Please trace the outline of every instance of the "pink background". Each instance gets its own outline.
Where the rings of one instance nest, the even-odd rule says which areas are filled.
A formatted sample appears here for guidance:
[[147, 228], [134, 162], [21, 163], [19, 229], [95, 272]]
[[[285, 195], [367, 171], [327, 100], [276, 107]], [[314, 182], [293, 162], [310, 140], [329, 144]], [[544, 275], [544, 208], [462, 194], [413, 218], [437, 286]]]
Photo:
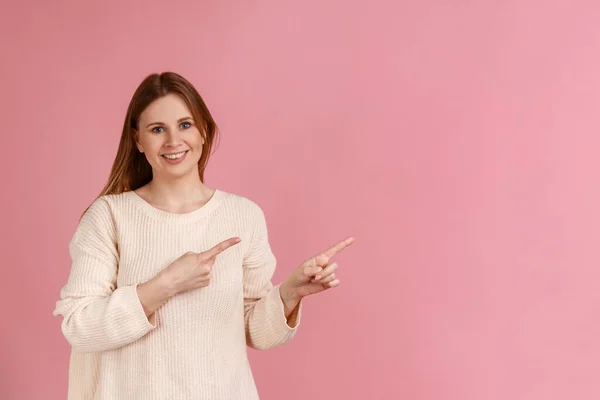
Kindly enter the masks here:
[[69, 348], [51, 311], [70, 268], [67, 247], [78, 218], [104, 185], [117, 147], [126, 107], [134, 89], [148, 73], [174, 69], [192, 81], [206, 100], [222, 130], [222, 140], [207, 173], [207, 184], [252, 198], [264, 208], [279, 266], [274, 280], [279, 283], [297, 263], [350, 234], [358, 241], [339, 256], [341, 287], [306, 300], [302, 326], [293, 343], [264, 353], [249, 351], [261, 399], [559, 400], [600, 398], [600, 191], [597, 184], [600, 167], [600, 4], [596, 1], [315, 1], [124, 1], [120, 2], [18, 1], [2, 7], [0, 62], [2, 159], [1, 178], [2, 327], [0, 331], [0, 398], [8, 400], [65, 399]]

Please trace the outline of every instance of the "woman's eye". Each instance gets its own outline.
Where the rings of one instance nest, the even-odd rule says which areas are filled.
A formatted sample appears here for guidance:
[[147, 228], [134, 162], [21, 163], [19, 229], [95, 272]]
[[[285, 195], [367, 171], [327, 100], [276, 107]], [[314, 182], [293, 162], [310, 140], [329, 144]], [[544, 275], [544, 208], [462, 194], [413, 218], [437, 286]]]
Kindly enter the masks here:
[[191, 123], [187, 122], [185, 122], [180, 125], [184, 128], [182, 129], [189, 129], [191, 127]]
[[[162, 132], [163, 127], [162, 129], [162, 127], [156, 127], [152, 129], [152, 132], [158, 133]], [[161, 131], [158, 131], [158, 130], [162, 130]]]

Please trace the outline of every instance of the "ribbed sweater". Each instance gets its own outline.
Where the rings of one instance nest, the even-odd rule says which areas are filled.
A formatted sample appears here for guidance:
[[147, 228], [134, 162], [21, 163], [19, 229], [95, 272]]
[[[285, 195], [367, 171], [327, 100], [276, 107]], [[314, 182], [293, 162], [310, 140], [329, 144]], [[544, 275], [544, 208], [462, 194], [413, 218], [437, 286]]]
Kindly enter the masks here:
[[[53, 315], [63, 315], [61, 330], [71, 346], [68, 387], [68, 400], [247, 400], [259, 398], [247, 356], [247, 348], [267, 349], [282, 345], [292, 339], [300, 322], [301, 303], [286, 320], [278, 286], [271, 283], [277, 261], [270, 248], [265, 217], [262, 209], [250, 199], [217, 189], [209, 201], [202, 207], [185, 214], [170, 213], [154, 207], [133, 191], [101, 196], [94, 200], [79, 222], [69, 245], [71, 264], [68, 280], [61, 290]], [[187, 251], [202, 252], [235, 235], [242, 241], [218, 255], [212, 270], [212, 278], [208, 286], [178, 294], [170, 299], [150, 317], [146, 316], [137, 294], [137, 285], [149, 280]]]

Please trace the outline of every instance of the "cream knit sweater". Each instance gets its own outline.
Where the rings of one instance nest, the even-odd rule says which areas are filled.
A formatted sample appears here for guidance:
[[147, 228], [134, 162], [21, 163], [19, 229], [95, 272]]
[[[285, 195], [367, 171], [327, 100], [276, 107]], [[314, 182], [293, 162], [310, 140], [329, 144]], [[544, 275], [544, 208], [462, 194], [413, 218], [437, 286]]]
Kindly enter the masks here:
[[[72, 263], [69, 278], [62, 290], [53, 315], [63, 315], [62, 332], [72, 346], [69, 373], [68, 400], [222, 400], [259, 399], [245, 348], [268, 349], [281, 345], [292, 339], [300, 321], [301, 303], [287, 320], [278, 289], [270, 282], [277, 262], [270, 249], [264, 212], [255, 202], [217, 189], [212, 198], [202, 207], [186, 214], [174, 214], [153, 207], [133, 191], [98, 197], [81, 219], [69, 246]], [[148, 319], [137, 296], [136, 285], [150, 279], [187, 251], [202, 252], [233, 236], [240, 237], [242, 242], [217, 255], [210, 284], [206, 287], [179, 294], [169, 300]]]

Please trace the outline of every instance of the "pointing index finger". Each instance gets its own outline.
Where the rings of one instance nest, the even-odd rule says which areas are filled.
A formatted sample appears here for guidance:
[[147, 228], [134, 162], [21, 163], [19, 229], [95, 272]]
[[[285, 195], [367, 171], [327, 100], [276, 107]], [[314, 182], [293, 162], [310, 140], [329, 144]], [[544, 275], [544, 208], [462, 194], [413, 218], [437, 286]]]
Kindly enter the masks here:
[[331, 247], [323, 253], [323, 254], [329, 258], [331, 258], [344, 249], [353, 243], [355, 239], [354, 237], [349, 237]]
[[215, 257], [219, 254], [238, 243], [242, 240], [241, 239], [237, 237], [233, 237], [231, 238], [221, 242], [210, 249], [202, 253], [200, 253], [208, 258], [212, 258]]

